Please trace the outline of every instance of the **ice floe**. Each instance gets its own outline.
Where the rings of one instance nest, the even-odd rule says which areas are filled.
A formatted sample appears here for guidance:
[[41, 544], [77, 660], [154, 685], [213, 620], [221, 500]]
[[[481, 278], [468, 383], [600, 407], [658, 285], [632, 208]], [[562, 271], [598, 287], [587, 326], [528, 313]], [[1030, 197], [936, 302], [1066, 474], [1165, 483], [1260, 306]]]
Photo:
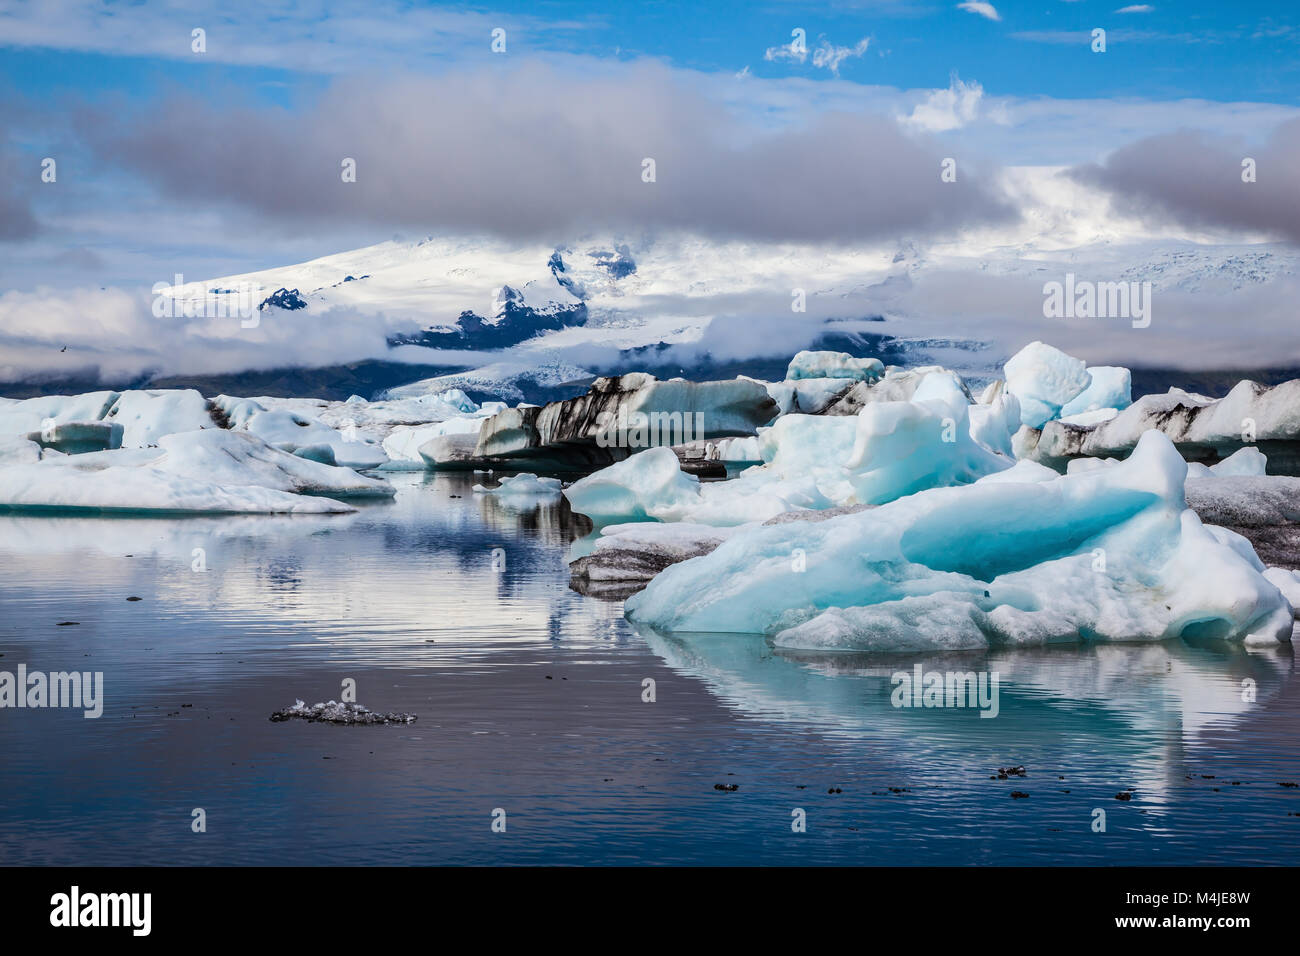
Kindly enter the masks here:
[[387, 483], [360, 475], [349, 469], [309, 461], [277, 449], [253, 435], [214, 428], [162, 436], [156, 446], [47, 457], [35, 462], [0, 468], [0, 510], [82, 510], [110, 512], [207, 513], [310, 513], [347, 512], [352, 507], [331, 499], [339, 497], [389, 497], [394, 491]]
[[559, 498], [561, 494], [561, 483], [559, 479], [551, 477], [543, 477], [530, 473], [521, 473], [501, 479], [498, 487], [490, 488], [480, 484], [472, 487], [475, 494], [487, 494], [512, 498]]

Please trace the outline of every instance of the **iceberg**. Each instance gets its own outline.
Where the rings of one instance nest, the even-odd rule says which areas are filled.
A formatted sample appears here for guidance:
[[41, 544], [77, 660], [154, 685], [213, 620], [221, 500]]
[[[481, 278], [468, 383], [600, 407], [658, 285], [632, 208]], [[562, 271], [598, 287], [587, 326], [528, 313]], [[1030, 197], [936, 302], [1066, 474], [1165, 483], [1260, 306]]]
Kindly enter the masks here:
[[162, 389], [123, 391], [104, 416], [123, 427], [121, 443], [122, 447], [145, 447], [157, 443], [163, 436], [200, 429], [213, 429], [217, 426], [208, 408], [208, 403], [198, 391], [191, 389], [179, 390]]
[[1089, 384], [1060, 408], [1059, 417], [1064, 418], [1110, 409], [1118, 411], [1132, 405], [1131, 390], [1131, 373], [1128, 368], [1112, 366], [1088, 366], [1087, 371], [1089, 378]]
[[868, 510], [815, 522], [792, 522], [742, 529], [707, 555], [670, 566], [626, 602], [627, 617], [662, 632], [760, 633], [785, 648], [874, 650], [961, 649], [1083, 641], [1157, 641], [1177, 638], [1230, 640], [1253, 646], [1290, 641], [1293, 611], [1243, 537], [1203, 523], [1184, 501], [1186, 465], [1166, 436], [1150, 432], [1126, 461], [1088, 473], [1026, 483], [988, 479], [963, 487], [928, 489]]
[[488, 488], [481, 484], [473, 486], [474, 493], [495, 495], [505, 497], [544, 498], [558, 498], [561, 494], [561, 483], [559, 479], [551, 477], [543, 477], [530, 473], [521, 473], [502, 479], [496, 488]]
[[570, 561], [571, 589], [588, 596], [623, 599], [641, 588], [656, 575], [670, 565], [711, 552], [738, 529], [685, 523], [651, 523], [640, 522], [607, 526], [588, 546], [588, 551]]
[[585, 470], [623, 460], [634, 450], [654, 446], [671, 446], [695, 440], [752, 435], [775, 416], [778, 407], [763, 383], [744, 378], [699, 383], [678, 379], [660, 381], [647, 373], [629, 373], [621, 376], [597, 378], [586, 394], [540, 407], [523, 405], [502, 411], [488, 419], [482, 428], [474, 454], [479, 467], [511, 468], [525, 462], [546, 470]]
[[763, 463], [726, 482], [699, 483], [681, 474], [676, 457], [664, 449], [650, 449], [575, 482], [565, 492], [575, 512], [588, 515], [597, 525], [640, 520], [685, 521], [724, 527], [762, 520], [796, 509], [822, 510], [841, 505], [882, 503], [927, 488], [967, 483], [1012, 466], [1012, 460], [981, 445], [970, 434], [967, 393], [953, 372], [928, 373], [915, 387], [912, 401], [871, 402], [856, 416], [784, 415], [758, 434], [757, 444]]
[[1267, 457], [1271, 473], [1282, 475], [1300, 475], [1300, 380], [1292, 380], [1270, 387], [1245, 379], [1219, 400], [1177, 389], [1168, 392], [1143, 396], [1108, 420], [1086, 426], [1050, 420], [1037, 427], [1022, 428], [1014, 438], [1017, 457], [1029, 457], [1062, 471], [1070, 458], [1124, 458], [1147, 430], [1156, 430], [1168, 436], [1187, 460], [1214, 464], [1242, 448], [1254, 446]]
[[[84, 441], [95, 450], [114, 447], [143, 447], [154, 444], [163, 436], [177, 432], [218, 427], [205, 399], [197, 390], [157, 389], [153, 390], [101, 391], [69, 396], [44, 396], [0, 405], [0, 436], [42, 434], [56, 436], [64, 426], [66, 439], [72, 446]], [[81, 437], [74, 437], [74, 424], [81, 429]], [[93, 423], [101, 423], [99, 431], [92, 428]]]
[[1089, 387], [1091, 380], [1084, 362], [1040, 341], [1035, 341], [1024, 347], [1004, 365], [1006, 389], [1019, 400], [1022, 424], [1036, 428], [1059, 416], [1063, 407]]
[[0, 467], [0, 510], [195, 513], [326, 513], [354, 511], [334, 497], [391, 497], [395, 492], [387, 483], [359, 475], [350, 469], [321, 464], [278, 450], [252, 435], [213, 428], [163, 436], [155, 447], [111, 450], [70, 456], [42, 457], [38, 462]]
[[883, 363], [877, 358], [857, 358], [845, 352], [804, 350], [797, 353], [789, 364], [786, 375], [786, 380], [815, 379], [836, 379], [856, 381], [875, 381], [883, 375], [885, 370]]
[[597, 526], [631, 521], [662, 520], [678, 520], [699, 501], [700, 479], [682, 472], [676, 454], [668, 447], [657, 447], [643, 451], [574, 482], [563, 492], [573, 510], [590, 518]]

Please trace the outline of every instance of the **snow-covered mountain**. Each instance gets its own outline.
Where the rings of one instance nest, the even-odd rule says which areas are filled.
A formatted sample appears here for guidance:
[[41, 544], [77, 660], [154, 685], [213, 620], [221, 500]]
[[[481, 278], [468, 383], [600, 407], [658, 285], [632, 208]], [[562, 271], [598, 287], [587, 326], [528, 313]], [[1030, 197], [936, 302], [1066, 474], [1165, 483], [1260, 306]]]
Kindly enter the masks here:
[[[1026, 214], [1018, 221], [930, 240], [908, 237], [872, 244], [849, 245], [739, 241], [687, 235], [594, 236], [562, 244], [434, 237], [412, 242], [396, 240], [295, 265], [175, 286], [165, 291], [181, 310], [257, 308], [257, 324], [313, 319], [373, 326], [386, 349], [354, 359], [443, 368], [446, 374], [395, 370], [368, 383], [340, 383], [341, 391], [465, 387], [485, 396], [551, 398], [568, 382], [638, 368], [690, 377], [755, 372], [803, 348], [831, 348], [898, 361], [942, 363], [980, 381], [1027, 340], [1046, 339], [1099, 362], [1186, 368], [1261, 367], [1251, 335], [1237, 334], [1241, 357], [1209, 340], [1203, 329], [1258, 316], [1265, 326], [1300, 272], [1297, 247], [1250, 236], [1214, 237], [1151, 223], [1051, 169], [1010, 170], [1006, 186]], [[1158, 299], [1158, 321], [1136, 339], [1124, 321], [1050, 322], [1043, 313], [1044, 284], [1069, 275], [1095, 282], [1151, 282]], [[1277, 354], [1277, 365], [1300, 365], [1300, 354]]]

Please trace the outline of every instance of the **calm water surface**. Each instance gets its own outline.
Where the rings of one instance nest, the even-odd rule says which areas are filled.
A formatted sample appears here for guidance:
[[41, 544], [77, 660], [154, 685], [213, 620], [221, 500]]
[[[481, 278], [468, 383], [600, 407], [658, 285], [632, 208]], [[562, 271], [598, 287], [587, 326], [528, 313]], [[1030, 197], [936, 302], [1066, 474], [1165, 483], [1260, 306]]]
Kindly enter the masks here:
[[[0, 863], [103, 864], [771, 863], [775, 864], [1294, 863], [1300, 858], [1300, 789], [1281, 784], [1300, 782], [1300, 698], [1291, 648], [1259, 653], [1212, 645], [1078, 647], [888, 659], [775, 652], [761, 639], [718, 634], [668, 638], [632, 629], [618, 605], [570, 592], [565, 555], [580, 531], [563, 505], [511, 507], [472, 494], [465, 476], [397, 475], [398, 497], [346, 517], [143, 519], [0, 517], [0, 669], [103, 671], [107, 704], [98, 721], [71, 710], [0, 710]], [[1000, 715], [983, 720], [975, 710], [894, 708], [890, 675], [918, 663], [927, 670], [988, 670], [1000, 673]], [[413, 725], [366, 727], [268, 721], [271, 713], [295, 702], [337, 699], [347, 677], [370, 709], [418, 713]], [[1006, 765], [1024, 765], [1025, 777], [989, 779]], [[191, 832], [193, 808], [206, 810], [207, 832]], [[806, 811], [807, 832], [791, 832], [794, 810]], [[506, 811], [506, 833], [490, 830], [496, 808]], [[193, 571], [194, 549], [203, 549], [207, 572]], [[655, 702], [642, 702], [645, 679], [655, 681]], [[1095, 810], [1105, 810], [1106, 832], [1094, 832]]]

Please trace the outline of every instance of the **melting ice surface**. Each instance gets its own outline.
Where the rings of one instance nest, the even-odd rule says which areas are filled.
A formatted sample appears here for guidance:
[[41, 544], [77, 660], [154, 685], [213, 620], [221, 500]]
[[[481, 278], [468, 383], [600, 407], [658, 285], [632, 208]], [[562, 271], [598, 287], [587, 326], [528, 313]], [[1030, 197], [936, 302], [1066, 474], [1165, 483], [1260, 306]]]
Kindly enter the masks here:
[[[1299, 789], [1278, 785], [1300, 779], [1299, 699], [1290, 645], [1253, 649], [1202, 641], [877, 655], [777, 648], [764, 636], [638, 633], [623, 621], [622, 605], [583, 598], [568, 589], [567, 546], [581, 534], [563, 502], [518, 503], [472, 493], [473, 476], [394, 474], [395, 499], [358, 502], [355, 514], [131, 519], [0, 515], [0, 667], [103, 671], [105, 715], [90, 721], [74, 710], [0, 710], [0, 858], [9, 863], [956, 863], [1289, 863], [1300, 849]], [[922, 670], [999, 673], [999, 716], [985, 720], [977, 710], [893, 706], [894, 675]], [[376, 711], [418, 714], [410, 726], [347, 726], [267, 719], [290, 702], [338, 700], [344, 679], [356, 680], [358, 702]], [[988, 779], [1010, 763], [1026, 766], [1025, 778]], [[206, 809], [208, 832], [190, 832], [193, 808]], [[507, 810], [507, 834], [490, 832], [491, 812]], [[790, 831], [794, 808], [807, 811], [807, 833]], [[1095, 808], [1107, 811], [1107, 833], [1092, 832]]]

